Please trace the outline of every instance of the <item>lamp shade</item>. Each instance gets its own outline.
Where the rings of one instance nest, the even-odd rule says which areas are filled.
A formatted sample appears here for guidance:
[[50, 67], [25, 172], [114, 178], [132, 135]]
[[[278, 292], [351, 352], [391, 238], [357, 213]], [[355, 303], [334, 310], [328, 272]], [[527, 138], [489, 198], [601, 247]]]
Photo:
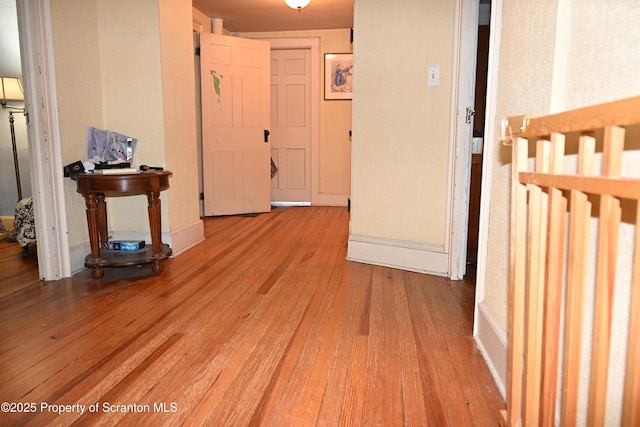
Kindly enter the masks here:
[[285, 3], [291, 8], [300, 10], [305, 7], [310, 3], [310, 0], [285, 0]]
[[20, 101], [24, 100], [24, 91], [21, 82], [19, 78], [11, 77], [0, 77], [0, 102], [4, 103], [7, 101]]

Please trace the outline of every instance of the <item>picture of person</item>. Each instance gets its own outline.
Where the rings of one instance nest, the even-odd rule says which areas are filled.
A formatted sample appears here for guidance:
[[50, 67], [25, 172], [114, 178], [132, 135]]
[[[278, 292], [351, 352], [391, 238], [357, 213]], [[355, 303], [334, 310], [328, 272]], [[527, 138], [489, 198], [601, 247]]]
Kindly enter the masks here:
[[332, 85], [331, 92], [352, 92], [352, 75], [353, 61], [335, 61], [338, 63], [335, 67], [334, 75], [332, 79]]
[[354, 67], [354, 58], [352, 53], [340, 53], [336, 54], [325, 54], [325, 94], [324, 98], [328, 100], [351, 100], [353, 95]]

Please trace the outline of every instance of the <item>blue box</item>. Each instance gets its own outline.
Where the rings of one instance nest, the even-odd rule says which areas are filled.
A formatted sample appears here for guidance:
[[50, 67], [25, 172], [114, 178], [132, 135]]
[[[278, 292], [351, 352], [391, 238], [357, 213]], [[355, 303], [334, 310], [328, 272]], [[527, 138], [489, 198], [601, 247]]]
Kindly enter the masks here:
[[110, 250], [133, 251], [142, 250], [145, 246], [145, 241], [141, 240], [116, 240], [112, 241], [107, 241], [107, 249]]

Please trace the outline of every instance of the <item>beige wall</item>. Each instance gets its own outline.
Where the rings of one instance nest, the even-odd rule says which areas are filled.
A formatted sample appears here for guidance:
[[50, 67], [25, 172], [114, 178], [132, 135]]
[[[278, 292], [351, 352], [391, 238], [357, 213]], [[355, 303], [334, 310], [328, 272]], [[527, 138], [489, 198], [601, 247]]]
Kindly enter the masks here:
[[[640, 3], [634, 0], [613, 0], [595, 3], [581, 0], [569, 0], [562, 2], [551, 0], [529, 4], [507, 0], [504, 4], [497, 100], [496, 128], [499, 132], [498, 122], [503, 117], [522, 114], [542, 115], [628, 97], [640, 94], [640, 82], [637, 71], [640, 67], [640, 29], [637, 24], [640, 20]], [[485, 141], [494, 143], [485, 147], [485, 155], [493, 156], [494, 164], [491, 191], [490, 222], [488, 240], [485, 301], [505, 328], [507, 324], [508, 243], [510, 170], [511, 162], [508, 148], [501, 145], [497, 134]]]
[[[356, 2], [355, 23], [355, 56], [357, 75], [354, 98], [354, 132], [351, 234], [378, 237], [364, 242], [372, 255], [384, 260], [375, 250], [387, 239], [439, 244], [446, 240], [446, 213], [450, 87], [454, 3], [406, 0], [392, 4], [381, 0]], [[583, 0], [544, 0], [535, 4], [513, 0], [503, 0], [504, 10], [492, 10], [494, 14], [502, 14], [502, 26], [496, 100], [496, 114], [486, 119], [493, 121], [495, 134], [485, 136], [485, 156], [493, 162], [490, 193], [483, 193], [483, 199], [489, 199], [488, 246], [486, 250], [486, 275], [479, 298], [499, 336], [493, 343], [498, 347], [507, 327], [509, 251], [510, 151], [499, 143], [500, 119], [510, 115], [529, 114], [540, 115], [640, 94], [640, 82], [637, 72], [640, 67], [640, 3], [634, 0], [595, 2]], [[427, 68], [440, 64], [442, 82], [439, 88], [426, 87]], [[616, 291], [616, 316], [624, 312], [625, 293]], [[625, 160], [625, 164], [640, 164], [640, 153], [636, 151]], [[492, 368], [506, 371], [506, 359], [494, 361]], [[621, 266], [631, 265], [625, 252]], [[388, 244], [383, 251], [390, 252], [395, 249]], [[493, 352], [506, 354], [504, 346]], [[407, 249], [400, 256], [413, 254]]]
[[[355, 70], [353, 161], [351, 234], [355, 235], [444, 246], [446, 242], [449, 163], [450, 118], [452, 76], [454, 12], [455, 3], [432, 0], [406, 0], [399, 2], [380, 0], [369, 0], [355, 4]], [[427, 86], [428, 68], [432, 66], [440, 66], [440, 86]]]
[[[63, 165], [79, 160], [86, 160], [85, 127], [90, 126], [102, 128], [103, 122], [102, 76], [99, 49], [97, 6], [96, 1], [61, 0], [51, 3], [54, 49], [56, 57], [56, 87], [58, 95], [59, 129]], [[75, 182], [65, 179], [65, 188], [70, 245], [74, 246], [88, 240], [83, 198], [75, 190]]]
[[168, 169], [175, 172], [171, 180], [171, 186], [179, 191], [168, 191], [170, 225], [172, 233], [190, 226], [195, 222], [200, 222], [199, 213], [198, 169], [196, 122], [196, 108], [194, 54], [192, 24], [192, 9], [191, 0], [161, 0], [159, 10], [161, 31], [160, 36], [163, 122], [165, 149], [165, 164]]
[[[99, 51], [101, 62], [101, 74], [104, 112], [102, 128], [112, 130], [138, 138], [134, 164], [165, 165], [162, 78], [158, 0], [144, 0], [133, 2], [125, 0], [97, 0]], [[146, 197], [142, 195], [125, 198], [111, 198], [108, 202], [110, 231], [137, 231], [148, 230], [148, 219], [144, 214], [146, 210]], [[162, 195], [162, 215], [167, 219], [167, 195], [165, 191]], [[163, 231], [167, 231], [169, 221], [163, 221]], [[139, 214], [130, 215], [131, 211]]]
[[[493, 317], [496, 333], [505, 337], [508, 323], [509, 228], [511, 159], [509, 149], [499, 143], [499, 119], [514, 115], [530, 114], [538, 116], [639, 95], [640, 87], [637, 71], [640, 67], [640, 30], [637, 24], [640, 20], [640, 4], [635, 0], [612, 0], [601, 2], [578, 0], [545, 0], [534, 5], [512, 0], [504, 0], [495, 117], [489, 119], [494, 121], [496, 132], [485, 139], [485, 156], [491, 156], [493, 164], [491, 182], [488, 240], [486, 252], [486, 274], [481, 293], [476, 297], [483, 306], [480, 318]], [[622, 224], [617, 279], [613, 297], [612, 324], [612, 346], [607, 397], [606, 425], [619, 425], [624, 374], [624, 358], [629, 315], [630, 281], [633, 229], [629, 224]], [[587, 350], [592, 344], [588, 334], [592, 321], [592, 302], [588, 296], [585, 303], [586, 329], [582, 362], [583, 379], [579, 392], [578, 425], [586, 425], [586, 407], [588, 400], [588, 365]], [[592, 217], [588, 259], [588, 276], [593, 277], [595, 273], [597, 219]], [[640, 176], [637, 166], [640, 161], [640, 151], [628, 151], [623, 162], [626, 176]], [[500, 371], [500, 349], [488, 349], [490, 365]], [[506, 365], [497, 375], [503, 384], [506, 380]], [[586, 296], [593, 295], [593, 281], [587, 284]], [[575, 170], [575, 157], [564, 166]], [[482, 343], [486, 350], [488, 340]]]
[[[352, 128], [352, 100], [324, 101], [324, 84], [320, 84], [320, 96], [321, 101], [320, 110], [320, 176], [319, 193], [325, 195], [350, 195], [351, 173], [351, 143], [349, 137], [349, 132]], [[280, 32], [240, 33], [240, 37], [253, 38], [308, 38], [315, 37], [320, 39], [320, 62], [322, 69], [320, 73], [321, 78], [324, 78], [324, 53], [352, 53], [352, 46], [350, 42], [350, 29], [334, 29], [329, 30], [292, 31]]]
[[[555, 40], [555, 26], [547, 23], [556, 21], [556, 0], [545, 0], [540, 3], [524, 5], [506, 1], [503, 22], [502, 46], [500, 50], [500, 60], [498, 112], [496, 117], [487, 117], [487, 120], [494, 120], [499, 133], [499, 120], [507, 114], [525, 114], [542, 115], [548, 113], [551, 96], [550, 92], [553, 70], [553, 55], [545, 54], [554, 50]], [[487, 266], [487, 283], [491, 283], [485, 291], [485, 300], [499, 320], [506, 326], [507, 310], [506, 298], [509, 275], [509, 256], [508, 241], [509, 229], [510, 149], [499, 143], [499, 135], [485, 138], [484, 156], [494, 156], [493, 182], [491, 196], [490, 232], [488, 237]], [[526, 14], [528, 25], [524, 28], [512, 24], [512, 14]], [[522, 52], [539, 52], [536, 61], [531, 61]], [[541, 27], [547, 28], [543, 33], [538, 32]], [[535, 49], [530, 45], [535, 39]]]
[[[147, 164], [165, 166], [174, 173], [170, 190], [162, 193], [163, 232], [173, 231], [198, 221], [197, 172], [195, 124], [195, 109], [192, 26], [192, 9], [189, 1], [143, 0], [132, 2], [125, 0], [65, 0], [52, 2], [52, 17], [63, 163], [86, 159], [85, 127], [89, 126], [117, 131], [139, 139], [133, 165]], [[109, 199], [109, 225], [113, 232], [149, 232], [145, 196]], [[75, 192], [75, 184], [68, 179], [65, 184], [70, 246], [81, 244], [88, 240], [83, 198]], [[181, 90], [178, 81], [188, 90]]]

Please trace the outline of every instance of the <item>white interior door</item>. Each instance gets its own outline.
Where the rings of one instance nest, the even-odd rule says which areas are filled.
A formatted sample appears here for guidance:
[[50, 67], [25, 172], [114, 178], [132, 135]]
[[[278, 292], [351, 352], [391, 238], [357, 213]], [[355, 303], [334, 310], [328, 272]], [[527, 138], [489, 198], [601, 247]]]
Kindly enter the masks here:
[[271, 156], [278, 170], [271, 182], [271, 199], [274, 204], [310, 204], [311, 199], [311, 57], [309, 49], [290, 49], [285, 50], [271, 50]]
[[204, 215], [227, 215], [270, 211], [271, 206], [270, 171], [270, 144], [266, 135], [269, 128], [270, 103], [269, 98], [269, 65], [270, 46], [268, 42], [207, 33], [200, 33], [202, 107], [203, 173]]
[[454, 186], [451, 190], [452, 208], [452, 214], [449, 261], [449, 277], [454, 280], [459, 280], [463, 278], [466, 272], [466, 257], [468, 230], [469, 197], [471, 170], [471, 146], [473, 126], [473, 117], [472, 110], [474, 106], [479, 4], [479, 0], [459, 0], [456, 6], [456, 46], [454, 51], [455, 59], [453, 76], [458, 76], [453, 93], [452, 102], [456, 107], [456, 126], [454, 132], [455, 148], [452, 152], [453, 158], [452, 166]]

